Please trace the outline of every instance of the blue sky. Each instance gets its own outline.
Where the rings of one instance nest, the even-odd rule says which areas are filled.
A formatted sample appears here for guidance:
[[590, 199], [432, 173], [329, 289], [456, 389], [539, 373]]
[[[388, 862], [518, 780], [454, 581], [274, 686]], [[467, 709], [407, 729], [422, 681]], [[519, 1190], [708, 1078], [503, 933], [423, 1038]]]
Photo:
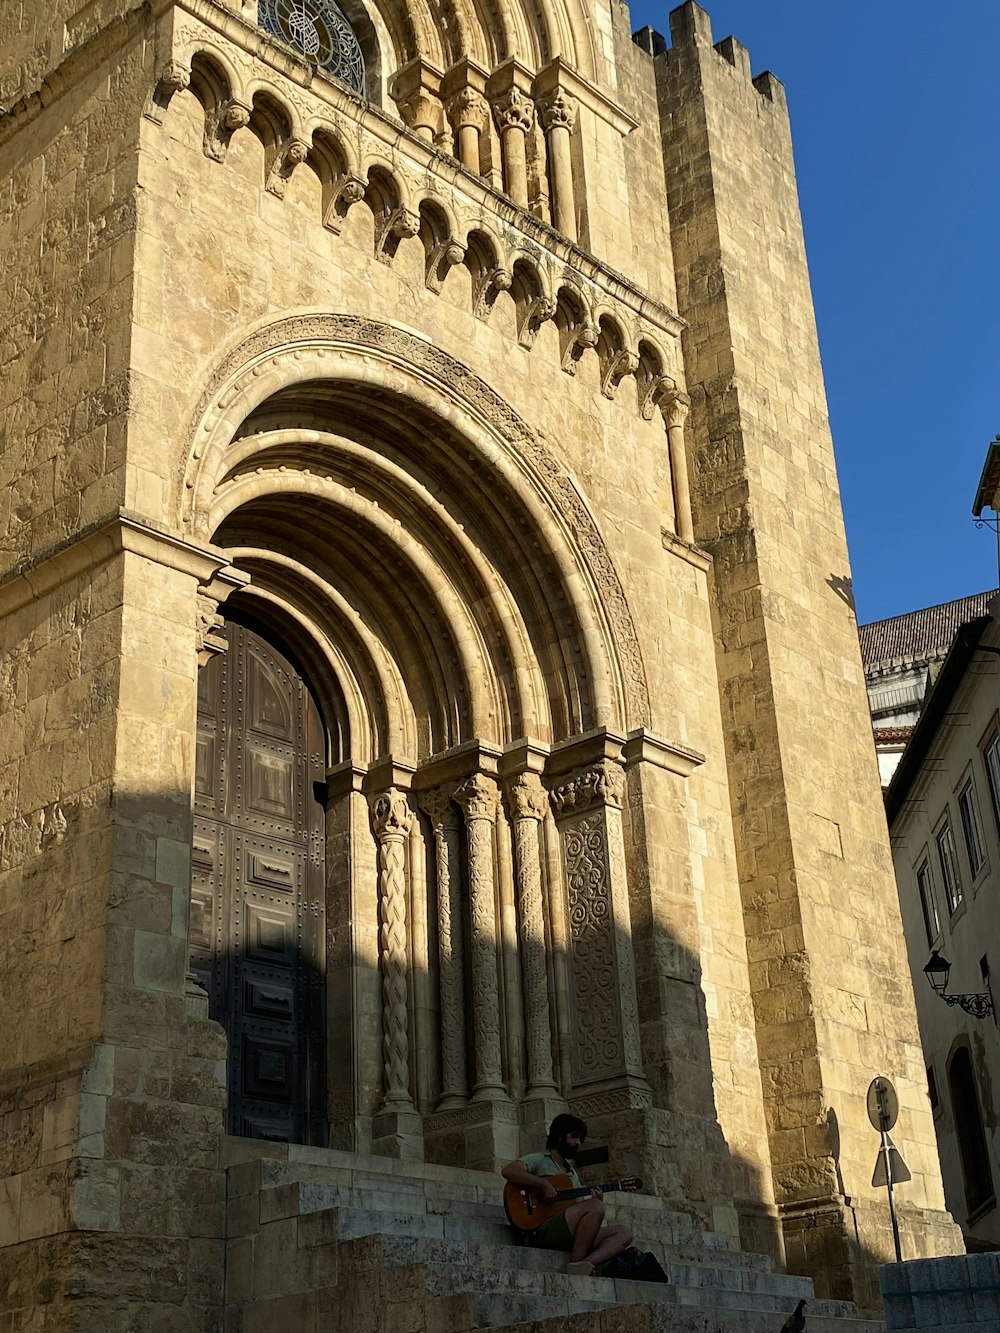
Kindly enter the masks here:
[[[790, 108], [801, 203], [860, 623], [997, 586], [997, 545], [992, 531], [975, 529], [970, 511], [989, 442], [1000, 432], [1000, 86], [995, 69], [1000, 40], [1000, 5], [993, 0], [947, 6], [925, 0], [881, 0], [845, 7], [808, 0], [708, 0], [714, 40], [733, 34], [749, 48], [754, 74], [768, 68], [785, 84]], [[670, 6], [638, 0], [630, 6], [634, 29], [648, 23], [668, 36]]]

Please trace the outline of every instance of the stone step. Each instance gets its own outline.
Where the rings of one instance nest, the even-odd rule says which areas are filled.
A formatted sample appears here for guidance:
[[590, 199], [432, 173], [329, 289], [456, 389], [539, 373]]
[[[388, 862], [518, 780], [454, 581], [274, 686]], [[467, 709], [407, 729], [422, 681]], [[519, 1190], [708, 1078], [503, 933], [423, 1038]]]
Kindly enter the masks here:
[[[351, 1235], [369, 1234], [382, 1230], [392, 1234], [408, 1235], [416, 1218], [421, 1218], [422, 1235], [438, 1234], [435, 1224], [424, 1225], [423, 1218], [446, 1217], [460, 1223], [440, 1232], [456, 1238], [489, 1241], [498, 1246], [513, 1247], [513, 1235], [499, 1206], [440, 1197], [427, 1199], [417, 1191], [382, 1191], [348, 1185], [295, 1181], [263, 1188], [260, 1195], [260, 1222], [334, 1208], [346, 1210], [345, 1221]], [[666, 1255], [680, 1262], [767, 1269], [772, 1265], [767, 1256], [747, 1254], [706, 1243], [706, 1234], [674, 1226], [651, 1210], [635, 1211], [615, 1207], [615, 1217], [630, 1223], [643, 1248], [653, 1248], [660, 1258]]]
[[[579, 1309], [582, 1301], [587, 1308], [598, 1309], [637, 1303], [680, 1305], [709, 1310], [737, 1309], [788, 1313], [800, 1296], [808, 1299], [812, 1287], [808, 1280], [781, 1274], [732, 1270], [728, 1272], [682, 1265], [668, 1266], [669, 1284], [654, 1284], [568, 1275], [563, 1256], [542, 1250], [527, 1254], [511, 1249], [501, 1258], [485, 1246], [482, 1252], [449, 1257], [447, 1243], [431, 1243], [419, 1238], [382, 1235], [368, 1239], [368, 1254], [374, 1239], [380, 1269], [409, 1268], [418, 1265], [423, 1268], [426, 1296], [432, 1298], [470, 1291], [476, 1300], [489, 1296], [517, 1298], [517, 1320], [546, 1317], [556, 1307], [564, 1313]], [[853, 1313], [853, 1307], [834, 1302], [812, 1302], [817, 1314], [843, 1317]], [[547, 1256], [549, 1262], [543, 1268], [540, 1256]], [[505, 1314], [506, 1322], [516, 1321], [512, 1314]]]
[[[773, 1314], [747, 1310], [703, 1311], [672, 1306], [643, 1304], [616, 1307], [588, 1315], [551, 1315], [545, 1318], [493, 1326], [490, 1333], [776, 1333], [784, 1319]], [[853, 1318], [839, 1318], [813, 1314], [811, 1302], [806, 1311], [808, 1333], [885, 1333], [882, 1322]]]

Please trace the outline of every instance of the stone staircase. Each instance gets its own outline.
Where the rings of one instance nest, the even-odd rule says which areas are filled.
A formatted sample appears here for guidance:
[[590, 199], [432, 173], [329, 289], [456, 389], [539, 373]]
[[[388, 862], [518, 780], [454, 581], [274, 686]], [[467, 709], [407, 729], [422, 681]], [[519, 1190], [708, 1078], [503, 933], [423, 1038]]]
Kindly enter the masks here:
[[654, 1198], [638, 1195], [608, 1196], [615, 1218], [629, 1222], [641, 1247], [655, 1252], [669, 1275], [669, 1285], [568, 1276], [565, 1254], [516, 1246], [500, 1205], [498, 1177], [468, 1170], [297, 1146], [230, 1139], [226, 1141], [227, 1193], [227, 1333], [463, 1333], [483, 1327], [498, 1333], [777, 1333], [800, 1297], [808, 1299], [808, 1333], [882, 1333], [883, 1323], [861, 1319], [851, 1303], [813, 1300], [810, 1280], [773, 1272], [769, 1258], [736, 1250], [729, 1236], [695, 1231], [688, 1216], [663, 1210]]

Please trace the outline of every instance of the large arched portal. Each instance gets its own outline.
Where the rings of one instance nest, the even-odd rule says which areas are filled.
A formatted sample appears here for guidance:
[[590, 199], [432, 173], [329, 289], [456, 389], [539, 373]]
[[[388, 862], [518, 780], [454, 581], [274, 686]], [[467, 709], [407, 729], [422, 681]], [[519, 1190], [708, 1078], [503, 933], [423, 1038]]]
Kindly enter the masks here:
[[646, 722], [645, 685], [635, 637], [617, 578], [585, 503], [555, 460], [486, 386], [412, 334], [345, 318], [316, 316], [263, 332], [232, 355], [202, 407], [188, 480], [188, 527], [220, 548], [251, 582], [227, 603], [286, 651], [313, 683], [324, 722], [326, 1041], [325, 1117], [333, 1144], [485, 1165], [520, 1151], [520, 1128], [543, 1120], [568, 1099], [608, 1111], [649, 1103], [641, 1062], [622, 825], [626, 737]]

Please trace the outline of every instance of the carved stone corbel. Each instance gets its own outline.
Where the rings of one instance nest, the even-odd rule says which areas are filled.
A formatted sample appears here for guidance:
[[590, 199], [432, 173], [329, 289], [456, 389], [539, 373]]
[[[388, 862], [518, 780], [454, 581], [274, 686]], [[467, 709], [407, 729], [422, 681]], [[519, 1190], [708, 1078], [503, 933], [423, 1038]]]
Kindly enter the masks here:
[[575, 375], [581, 358], [585, 351], [596, 347], [599, 339], [598, 329], [590, 323], [566, 329], [562, 334], [561, 363], [562, 370], [571, 375]]
[[174, 94], [179, 91], [185, 90], [190, 86], [191, 72], [190, 67], [176, 60], [171, 60], [161, 70], [145, 113], [148, 118], [158, 125], [162, 123], [164, 115]]
[[622, 379], [627, 375], [632, 374], [638, 369], [639, 359], [635, 353], [627, 349], [623, 349], [610, 355], [604, 360], [601, 370], [601, 389], [603, 396], [613, 400]]
[[376, 219], [376, 232], [375, 247], [376, 257], [386, 263], [390, 263], [395, 256], [401, 239], [411, 238], [419, 234], [420, 219], [418, 214], [401, 205], [386, 212]]
[[250, 106], [235, 99], [230, 99], [222, 104], [216, 117], [207, 124], [204, 142], [204, 153], [211, 159], [220, 162], [224, 160], [231, 138], [236, 131], [249, 125], [252, 111]]
[[429, 290], [439, 294], [450, 269], [464, 261], [467, 251], [466, 246], [456, 238], [449, 236], [427, 246], [425, 269], [425, 284]]
[[640, 386], [639, 401], [640, 413], [643, 419], [648, 421], [652, 419], [657, 408], [662, 408], [664, 403], [675, 388], [675, 382], [669, 375], [661, 374], [652, 376]]
[[325, 227], [338, 235], [341, 231], [349, 209], [364, 198], [368, 183], [362, 178], [348, 172], [335, 178], [330, 185], [323, 219]]
[[297, 138], [291, 138], [282, 145], [277, 152], [268, 172], [266, 184], [267, 191], [279, 198], [284, 198], [287, 183], [296, 167], [306, 160], [309, 152], [309, 143]]
[[556, 314], [557, 302], [550, 297], [543, 295], [519, 304], [517, 310], [517, 328], [519, 345], [531, 349], [541, 324], [552, 318]]
[[216, 655], [228, 650], [228, 641], [221, 631], [224, 625], [224, 618], [218, 609], [233, 592], [243, 588], [250, 582], [250, 576], [230, 564], [217, 571], [208, 582], [199, 586], [197, 590], [196, 621], [196, 649], [199, 666], [204, 666]]
[[488, 319], [494, 303], [500, 292], [509, 290], [512, 284], [512, 276], [508, 270], [499, 265], [484, 271], [473, 284], [473, 311], [476, 317], [484, 320]]

